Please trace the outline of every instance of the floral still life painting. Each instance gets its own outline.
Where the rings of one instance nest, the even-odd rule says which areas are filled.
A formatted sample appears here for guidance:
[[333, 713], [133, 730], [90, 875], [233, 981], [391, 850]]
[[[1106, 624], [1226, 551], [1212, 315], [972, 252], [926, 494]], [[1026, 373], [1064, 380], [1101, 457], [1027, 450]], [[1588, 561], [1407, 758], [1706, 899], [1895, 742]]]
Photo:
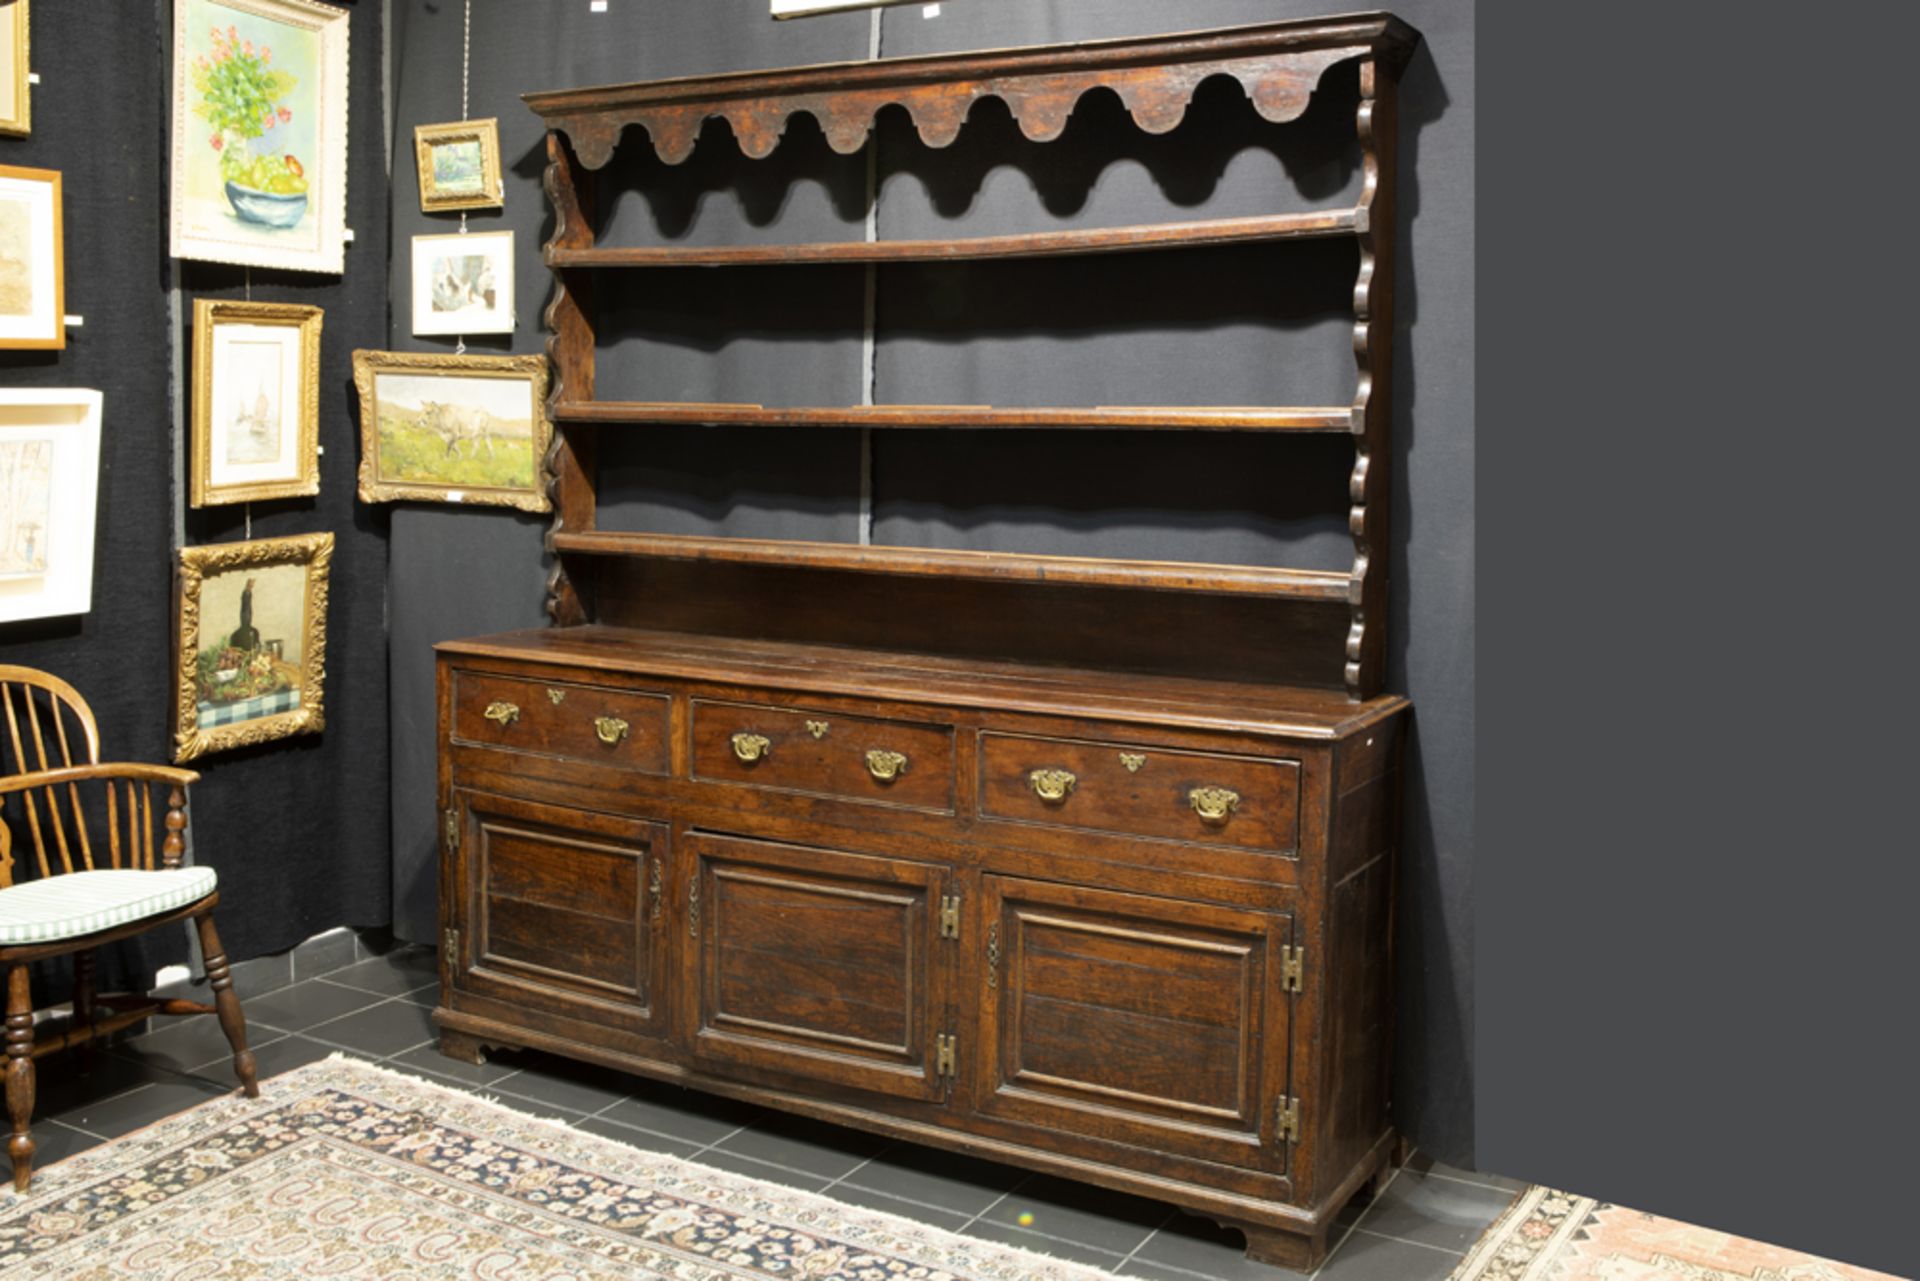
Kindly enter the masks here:
[[337, 272], [343, 267], [346, 122], [347, 13], [309, 0], [176, 0], [173, 201], [173, 255], [253, 265]]
[[210, 752], [321, 730], [323, 723], [321, 701], [324, 673], [325, 617], [333, 539], [332, 533], [182, 548], [179, 570], [179, 683], [176, 693], [175, 760], [182, 763]]

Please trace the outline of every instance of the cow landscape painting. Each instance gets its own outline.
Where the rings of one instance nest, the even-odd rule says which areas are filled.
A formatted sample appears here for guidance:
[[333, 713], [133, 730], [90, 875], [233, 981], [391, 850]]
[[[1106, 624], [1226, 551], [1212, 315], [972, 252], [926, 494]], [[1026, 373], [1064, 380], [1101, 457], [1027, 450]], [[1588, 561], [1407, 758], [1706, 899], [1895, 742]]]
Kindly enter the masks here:
[[359, 494], [364, 502], [409, 499], [506, 505], [534, 511], [548, 510], [543, 465], [550, 432], [545, 410], [547, 372], [543, 356], [496, 357], [356, 351], [356, 381], [360, 390], [363, 446]]

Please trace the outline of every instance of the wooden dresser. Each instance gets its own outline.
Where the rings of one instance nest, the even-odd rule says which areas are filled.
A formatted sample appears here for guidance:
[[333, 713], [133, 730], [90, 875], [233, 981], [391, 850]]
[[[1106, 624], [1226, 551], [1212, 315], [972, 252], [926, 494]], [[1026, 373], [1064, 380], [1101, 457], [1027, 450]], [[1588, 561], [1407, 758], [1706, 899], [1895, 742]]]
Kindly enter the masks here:
[[[1252, 1257], [1304, 1269], [1319, 1261], [1337, 1210], [1389, 1160], [1390, 949], [1400, 748], [1408, 704], [1383, 687], [1392, 235], [1393, 78], [1417, 37], [1391, 16], [1377, 14], [1146, 39], [722, 76], [529, 96], [549, 125], [554, 393], [552, 627], [439, 647], [443, 1050], [471, 1060], [489, 1046], [537, 1047], [805, 1114], [1159, 1198], [1246, 1230]], [[594, 292], [655, 267], [920, 262], [1357, 238], [1354, 401], [1333, 407], [1001, 410], [950, 406], [789, 407], [596, 401]], [[1356, 546], [1348, 572], [608, 532], [595, 527], [594, 434], [665, 423], [820, 429], [1059, 428], [1340, 433], [1355, 447], [1344, 503]], [[1083, 91], [1111, 87], [1148, 130], [1172, 128], [1201, 79], [1230, 74], [1272, 122], [1299, 116], [1325, 70], [1358, 62], [1363, 196], [1353, 209], [1022, 236], [765, 247], [596, 247], [593, 180], [629, 124], [670, 163], [684, 158], [703, 119], [724, 115], [749, 155], [768, 154], [792, 110], [811, 111], [837, 151], [860, 148], [880, 105], [901, 104], [933, 146], [951, 140], [975, 98], [1001, 97], [1030, 138], [1055, 137]]]

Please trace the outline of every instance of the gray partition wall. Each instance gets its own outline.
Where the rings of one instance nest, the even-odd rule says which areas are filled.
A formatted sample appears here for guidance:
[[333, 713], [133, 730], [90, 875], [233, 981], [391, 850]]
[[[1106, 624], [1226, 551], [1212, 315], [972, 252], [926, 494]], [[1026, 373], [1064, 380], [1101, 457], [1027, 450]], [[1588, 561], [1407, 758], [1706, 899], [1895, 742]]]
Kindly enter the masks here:
[[[1340, 403], [1352, 397], [1351, 246], [1329, 242], [1048, 262], [629, 274], [602, 287], [601, 395], [781, 403]], [[1345, 526], [1346, 442], [1081, 433], [682, 430], [602, 437], [602, 522], [609, 527], [1345, 568], [1353, 551]], [[1414, 698], [1399, 912], [1397, 1117], [1422, 1146], [1452, 1160], [1471, 1160], [1473, 236], [1472, 4], [1425, 0], [1396, 8], [1428, 37], [1404, 78], [1391, 687]], [[966, 235], [1351, 204], [1360, 179], [1348, 132], [1357, 83], [1350, 67], [1332, 73], [1304, 119], [1286, 127], [1262, 123], [1229, 80], [1203, 84], [1183, 126], [1162, 138], [1135, 130], [1113, 94], [1088, 94], [1058, 142], [1027, 143], [996, 99], [981, 102], [952, 148], [931, 150], [890, 110], [865, 151], [837, 157], [803, 115], [766, 161], [741, 158], [723, 125], [710, 125], [684, 166], [666, 167], [644, 145], [624, 148], [603, 176], [603, 240], [612, 243], [742, 243], [861, 237]], [[764, 0], [650, 0], [594, 13], [587, 0], [514, 4], [474, 3], [470, 116], [500, 118], [508, 206], [468, 219], [472, 227], [517, 233], [519, 322], [511, 340], [468, 340], [471, 351], [541, 351], [539, 312], [550, 289], [538, 248], [550, 225], [540, 184], [543, 134], [519, 93], [675, 75], [1157, 32], [1319, 15], [1331, 6], [1299, 0], [965, 0], [772, 23]], [[435, 909], [433, 642], [544, 621], [541, 520], [504, 512], [404, 504], [392, 511], [391, 654], [396, 929], [429, 938]], [[452, 342], [410, 338], [407, 237], [457, 229], [454, 217], [421, 215], [409, 155], [413, 126], [459, 118], [461, 6], [431, 0], [395, 0], [392, 346], [445, 351]]]

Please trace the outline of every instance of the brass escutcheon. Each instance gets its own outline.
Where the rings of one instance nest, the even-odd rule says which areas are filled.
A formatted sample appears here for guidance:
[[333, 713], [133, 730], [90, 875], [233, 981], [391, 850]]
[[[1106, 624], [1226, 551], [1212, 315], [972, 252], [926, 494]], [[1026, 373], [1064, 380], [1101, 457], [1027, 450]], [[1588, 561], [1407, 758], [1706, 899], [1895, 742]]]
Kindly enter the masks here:
[[626, 720], [620, 718], [603, 716], [594, 719], [595, 734], [603, 744], [612, 745], [618, 744], [628, 734], [630, 726]]
[[766, 757], [772, 744], [766, 736], [746, 731], [733, 733], [730, 740], [733, 752], [742, 763], [754, 763]]
[[495, 722], [504, 728], [516, 722], [520, 715], [520, 708], [511, 702], [497, 701], [490, 704], [484, 711], [485, 719]]
[[809, 734], [816, 740], [823, 738], [829, 732], [829, 722], [822, 720], [807, 720], [804, 725]]
[[881, 749], [872, 749], [865, 753], [866, 765], [872, 777], [881, 782], [890, 782], [905, 772], [908, 762], [907, 756], [896, 751]]
[[1051, 803], [1061, 802], [1073, 791], [1077, 783], [1077, 776], [1066, 769], [1036, 769], [1030, 773], [1029, 780], [1032, 790], [1044, 801]]
[[1143, 766], [1147, 760], [1146, 754], [1121, 752], [1118, 754], [1121, 762], [1130, 773], [1138, 772]]
[[1203, 821], [1210, 823], [1224, 823], [1237, 808], [1241, 798], [1237, 792], [1223, 787], [1204, 786], [1192, 789], [1189, 794], [1190, 805]]
[[562, 704], [565, 700], [567, 691], [563, 689], [548, 687], [546, 693], [551, 703], [556, 706]]

